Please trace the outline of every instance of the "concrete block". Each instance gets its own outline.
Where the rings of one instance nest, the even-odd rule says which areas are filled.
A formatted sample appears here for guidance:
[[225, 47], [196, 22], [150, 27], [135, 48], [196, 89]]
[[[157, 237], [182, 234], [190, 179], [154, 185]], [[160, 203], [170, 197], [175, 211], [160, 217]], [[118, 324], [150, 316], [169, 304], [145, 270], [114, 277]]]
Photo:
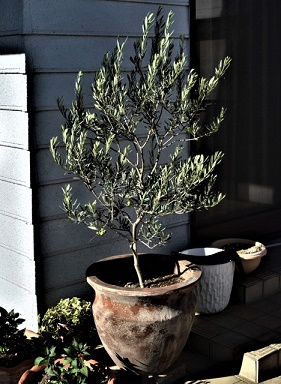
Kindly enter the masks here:
[[21, 149], [9, 147], [2, 146], [0, 153], [0, 179], [13, 183], [24, 185], [28, 187], [30, 186], [30, 152]]
[[1, 262], [0, 277], [6, 280], [35, 294], [35, 262], [33, 258], [33, 254], [31, 254], [29, 258], [21, 254], [15, 252], [11, 250], [0, 247], [0, 264]]
[[18, 111], [0, 110], [0, 145], [8, 146], [28, 150], [29, 146], [28, 140], [29, 136], [28, 127], [28, 114], [22, 111]]
[[13, 183], [7, 182], [0, 180], [0, 189], [1, 193], [0, 206], [0, 212], [2, 212], [6, 215], [25, 221], [32, 224], [32, 190], [28, 187]]
[[251, 341], [250, 337], [248, 337], [240, 333], [230, 330], [225, 332], [212, 338], [210, 345], [210, 358], [219, 361], [233, 361], [240, 357], [238, 352], [241, 346]]
[[0, 278], [1, 305], [3, 307], [8, 311], [10, 311], [13, 309], [20, 314], [20, 317], [26, 320], [22, 326], [37, 332], [38, 327], [38, 323], [37, 318], [38, 314], [37, 307], [37, 298], [34, 292], [31, 292], [8, 281]]
[[280, 277], [278, 274], [274, 274], [276, 275], [272, 276], [268, 279], [264, 280], [264, 296], [265, 298], [270, 296], [274, 294], [275, 293], [279, 292], [280, 286]]
[[[19, 73], [24, 74], [25, 72], [25, 54], [11, 54], [9, 55], [0, 55], [0, 73]], [[18, 19], [15, 16], [15, 12], [19, 12], [19, 7], [14, 6], [12, 7], [11, 8], [12, 2], [10, 2], [10, 7], [13, 13], [13, 17], [9, 20], [9, 25], [6, 25], [3, 30], [2, 22], [6, 21], [7, 23], [8, 16], [5, 20], [5, 16], [1, 21], [1, 32], [5, 30], [8, 30], [8, 27], [11, 27], [11, 21], [14, 21]], [[1, 6], [2, 15], [3, 15], [5, 10], [3, 8], [4, 4], [2, 1]], [[7, 5], [6, 10], [7, 12], [9, 7]]]
[[241, 369], [239, 375], [248, 379], [256, 383], [259, 383], [272, 377], [275, 377], [278, 370], [278, 353], [276, 349], [271, 346], [269, 346], [258, 350], [245, 353], [243, 359]]
[[256, 279], [258, 278], [251, 277], [246, 280], [239, 283], [237, 287], [235, 288], [236, 292], [236, 297], [239, 303], [244, 304], [250, 304], [262, 299], [263, 295], [263, 281], [260, 279]]
[[27, 111], [27, 79], [26, 75], [20, 74], [10, 74], [5, 73], [0, 75], [0, 90], [1, 88], [0, 97], [0, 103], [1, 109], [16, 110], [23, 111]]
[[257, 277], [263, 281], [263, 297], [265, 298], [270, 296], [279, 291], [280, 282], [280, 278], [279, 274], [274, 272], [265, 271], [261, 273], [259, 273]]
[[277, 343], [275, 344], [270, 344], [270, 347], [274, 348], [277, 352], [278, 356], [278, 369], [281, 370], [281, 343]]
[[29, 223], [7, 216], [0, 214], [0, 231], [1, 235], [0, 242], [0, 246], [6, 249], [8, 249], [29, 257], [33, 254], [34, 246], [34, 242], [33, 225]]

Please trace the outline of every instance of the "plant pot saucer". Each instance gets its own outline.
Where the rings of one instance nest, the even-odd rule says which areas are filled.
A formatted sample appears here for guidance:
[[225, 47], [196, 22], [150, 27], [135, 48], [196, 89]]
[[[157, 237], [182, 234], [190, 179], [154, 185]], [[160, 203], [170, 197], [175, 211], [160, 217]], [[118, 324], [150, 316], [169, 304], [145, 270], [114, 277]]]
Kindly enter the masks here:
[[[254, 241], [254, 240], [238, 238], [226, 238], [215, 241], [211, 244], [212, 247], [216, 247], [224, 249], [228, 246], [235, 246], [235, 249], [241, 260], [245, 274], [248, 274], [254, 271], [259, 265], [261, 261], [261, 258], [267, 254], [267, 249], [262, 243]], [[239, 244], [241, 244], [241, 249], [239, 249]]]

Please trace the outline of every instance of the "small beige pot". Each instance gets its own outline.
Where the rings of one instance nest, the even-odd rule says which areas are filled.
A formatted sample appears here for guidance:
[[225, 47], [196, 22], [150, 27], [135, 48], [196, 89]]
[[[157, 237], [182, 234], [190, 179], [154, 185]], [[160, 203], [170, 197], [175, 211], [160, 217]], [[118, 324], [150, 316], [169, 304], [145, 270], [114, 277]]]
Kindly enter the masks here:
[[[245, 244], [249, 244], [249, 250], [238, 250], [237, 253], [240, 257], [245, 274], [248, 274], [254, 271], [259, 265], [261, 261], [261, 257], [265, 256], [267, 254], [267, 250], [265, 246], [261, 243], [253, 241], [253, 240], [237, 238], [225, 238], [227, 239], [222, 239], [215, 241], [210, 246], [224, 249], [227, 244], [233, 244], [238, 243]], [[254, 246], [258, 247], [258, 251], [255, 251], [248, 253], [250, 248], [254, 247]]]

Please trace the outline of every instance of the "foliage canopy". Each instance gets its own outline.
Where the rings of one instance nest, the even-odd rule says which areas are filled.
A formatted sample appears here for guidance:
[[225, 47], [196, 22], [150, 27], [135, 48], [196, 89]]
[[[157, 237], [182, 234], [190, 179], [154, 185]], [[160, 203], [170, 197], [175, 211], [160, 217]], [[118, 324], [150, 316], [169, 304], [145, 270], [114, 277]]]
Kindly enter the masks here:
[[[62, 99], [58, 100], [59, 108], [66, 121], [62, 128], [62, 145], [57, 137], [52, 138], [50, 147], [54, 160], [64, 169], [79, 178], [93, 195], [93, 200], [85, 204], [80, 204], [72, 195], [71, 185], [64, 187], [64, 208], [69, 218], [75, 222], [85, 224], [98, 235], [103, 235], [109, 228], [128, 240], [137, 265], [137, 243], [141, 242], [150, 248], [164, 244], [172, 236], [166, 233], [161, 217], [173, 214], [182, 214], [212, 207], [218, 204], [224, 197], [220, 192], [214, 192], [213, 188], [216, 177], [214, 173], [216, 166], [222, 161], [223, 153], [217, 152], [210, 156], [199, 154], [194, 156], [188, 155], [189, 141], [201, 139], [218, 131], [226, 111], [222, 107], [219, 113], [208, 125], [202, 124], [200, 114], [205, 108], [205, 102], [211, 93], [217, 86], [230, 64], [231, 59], [227, 57], [221, 61], [210, 79], [200, 78], [194, 70], [188, 70], [183, 39], [178, 48], [178, 54], [174, 53], [174, 41], [171, 30], [174, 15], [171, 11], [165, 19], [160, 8], [157, 14], [148, 13], [142, 24], [143, 36], [134, 43], [134, 55], [130, 58], [133, 68], [124, 79], [122, 67], [124, 44], [118, 41], [113, 53], [105, 53], [100, 69], [95, 73], [94, 81], [91, 87], [94, 102], [92, 110], [85, 110], [81, 80], [83, 75], [79, 72], [75, 88], [76, 98], [69, 109], [65, 107]], [[139, 278], [142, 287], [141, 273], [136, 267]], [[62, 156], [61, 145], [66, 149]], [[149, 36], [154, 27], [153, 37]]]

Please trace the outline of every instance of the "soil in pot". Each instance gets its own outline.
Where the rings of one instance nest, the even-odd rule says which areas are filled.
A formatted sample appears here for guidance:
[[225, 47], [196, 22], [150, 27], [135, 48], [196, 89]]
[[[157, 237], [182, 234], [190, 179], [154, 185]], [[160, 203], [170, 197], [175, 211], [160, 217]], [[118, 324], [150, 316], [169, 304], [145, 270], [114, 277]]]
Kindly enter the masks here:
[[262, 244], [257, 242], [252, 246], [251, 247], [249, 243], [243, 243], [236, 242], [232, 243], [229, 243], [225, 245], [224, 245], [223, 249], [228, 250], [234, 250], [238, 252], [240, 253], [238, 254], [250, 254], [262, 251], [263, 250], [263, 246]]
[[[109, 257], [91, 265], [87, 270], [86, 275], [89, 276], [97, 274], [100, 280], [111, 285], [127, 288], [139, 288], [139, 284], [131, 255], [120, 255]], [[151, 254], [142, 254], [139, 261], [140, 267], [143, 273], [144, 284], [145, 288], [152, 288], [163, 287], [179, 283], [183, 281], [182, 277], [176, 273], [175, 266], [175, 259], [169, 255]], [[111, 267], [109, 271], [103, 264], [106, 262], [110, 262]], [[120, 259], [122, 259], [122, 269], [120, 269]]]

